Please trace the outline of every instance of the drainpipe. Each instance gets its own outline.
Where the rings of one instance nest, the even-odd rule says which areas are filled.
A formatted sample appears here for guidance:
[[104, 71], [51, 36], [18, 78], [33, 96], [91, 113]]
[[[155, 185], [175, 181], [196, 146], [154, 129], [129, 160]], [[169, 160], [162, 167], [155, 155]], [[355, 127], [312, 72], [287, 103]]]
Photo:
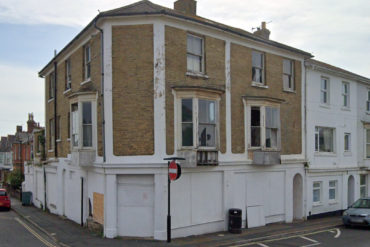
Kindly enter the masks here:
[[97, 22], [98, 18], [96, 18], [94, 22], [94, 27], [98, 30], [99, 30], [101, 34], [100, 38], [101, 44], [101, 95], [100, 93], [101, 99], [101, 109], [102, 129], [102, 135], [103, 161], [105, 164], [106, 160], [105, 140], [105, 125], [104, 106], [104, 36], [103, 38], [104, 33], [102, 29], [97, 26]]
[[55, 158], [59, 157], [58, 156], [57, 141], [57, 61], [54, 61], [54, 146]]

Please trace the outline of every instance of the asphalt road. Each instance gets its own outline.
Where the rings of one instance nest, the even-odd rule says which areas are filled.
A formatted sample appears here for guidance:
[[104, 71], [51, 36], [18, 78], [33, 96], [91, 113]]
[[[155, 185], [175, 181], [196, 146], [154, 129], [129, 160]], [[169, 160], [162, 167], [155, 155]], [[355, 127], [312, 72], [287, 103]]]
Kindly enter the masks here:
[[28, 224], [16, 214], [12, 211], [6, 211], [2, 209], [0, 211], [0, 246], [3, 247], [48, 247], [57, 246], [54, 242], [42, 233]]
[[370, 228], [363, 228], [357, 227], [348, 229], [343, 227], [334, 228], [322, 229], [302, 234], [295, 234], [284, 236], [276, 237], [266, 240], [261, 241], [257, 241], [241, 240], [233, 242], [232, 241], [222, 246], [239, 247], [247, 247], [245, 246], [254, 247], [309, 247], [313, 246], [332, 247], [332, 246], [339, 247], [370, 247]]

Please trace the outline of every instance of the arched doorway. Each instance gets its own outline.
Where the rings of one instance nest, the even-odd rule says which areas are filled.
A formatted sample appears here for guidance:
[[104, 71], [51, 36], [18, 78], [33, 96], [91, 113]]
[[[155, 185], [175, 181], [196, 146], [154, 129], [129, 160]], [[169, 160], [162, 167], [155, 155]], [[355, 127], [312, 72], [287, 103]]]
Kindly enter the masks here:
[[301, 175], [300, 174], [296, 174], [294, 177], [293, 182], [293, 218], [294, 220], [298, 220], [303, 219], [303, 180]]
[[348, 191], [347, 195], [348, 199], [347, 198], [348, 205], [346, 206], [349, 206], [353, 204], [354, 202], [355, 187], [355, 183], [354, 178], [351, 174], [348, 179]]

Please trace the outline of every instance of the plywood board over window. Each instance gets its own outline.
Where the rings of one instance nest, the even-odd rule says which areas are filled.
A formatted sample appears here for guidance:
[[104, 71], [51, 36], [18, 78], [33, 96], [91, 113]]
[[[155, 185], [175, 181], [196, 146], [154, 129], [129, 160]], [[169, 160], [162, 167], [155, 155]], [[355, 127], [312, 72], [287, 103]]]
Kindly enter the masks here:
[[94, 192], [93, 195], [93, 220], [103, 225], [104, 223], [104, 194], [102, 194]]

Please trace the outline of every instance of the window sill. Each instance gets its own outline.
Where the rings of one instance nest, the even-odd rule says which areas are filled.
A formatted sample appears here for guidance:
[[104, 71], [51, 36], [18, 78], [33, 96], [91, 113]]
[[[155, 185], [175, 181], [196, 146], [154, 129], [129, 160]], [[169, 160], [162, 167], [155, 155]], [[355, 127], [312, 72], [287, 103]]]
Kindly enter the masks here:
[[341, 107], [341, 110], [346, 111], [350, 111], [352, 110], [348, 107]]
[[352, 152], [350, 151], [345, 151], [343, 154], [343, 156], [352, 156]]
[[91, 78], [89, 78], [84, 81], [80, 83], [80, 85], [84, 85], [90, 82], [91, 82]]
[[199, 78], [208, 79], [210, 78], [205, 74], [200, 72], [197, 72], [187, 71], [185, 75], [187, 76]]
[[283, 89], [283, 92], [296, 94], [297, 92], [294, 90], [287, 89]]
[[56, 142], [59, 143], [61, 142], [61, 139], [57, 139]]
[[49, 151], [48, 149], [48, 153], [54, 152], [54, 149], [50, 149]]
[[270, 88], [268, 86], [262, 83], [258, 82], [252, 81], [251, 85], [255, 87], [267, 89]]
[[328, 104], [320, 103], [320, 107], [328, 109], [330, 109], [330, 105]]
[[52, 102], [54, 99], [55, 98], [50, 98], [48, 101], [48, 103]]
[[249, 146], [248, 151], [255, 151], [259, 150], [260, 151], [267, 151], [265, 152], [272, 151], [277, 152], [282, 151], [278, 148], [270, 148], [254, 147], [250, 147]]
[[70, 93], [71, 92], [71, 88], [67, 89], [63, 92], [64, 95]]
[[330, 157], [336, 157], [337, 155], [336, 153], [332, 152], [317, 152], [317, 150], [314, 154], [314, 156]]
[[334, 205], [339, 203], [338, 202], [336, 199], [332, 200], [329, 199], [329, 200], [328, 204], [330, 205]]
[[313, 202], [312, 206], [314, 207], [318, 207], [323, 205], [323, 203], [321, 202]]

